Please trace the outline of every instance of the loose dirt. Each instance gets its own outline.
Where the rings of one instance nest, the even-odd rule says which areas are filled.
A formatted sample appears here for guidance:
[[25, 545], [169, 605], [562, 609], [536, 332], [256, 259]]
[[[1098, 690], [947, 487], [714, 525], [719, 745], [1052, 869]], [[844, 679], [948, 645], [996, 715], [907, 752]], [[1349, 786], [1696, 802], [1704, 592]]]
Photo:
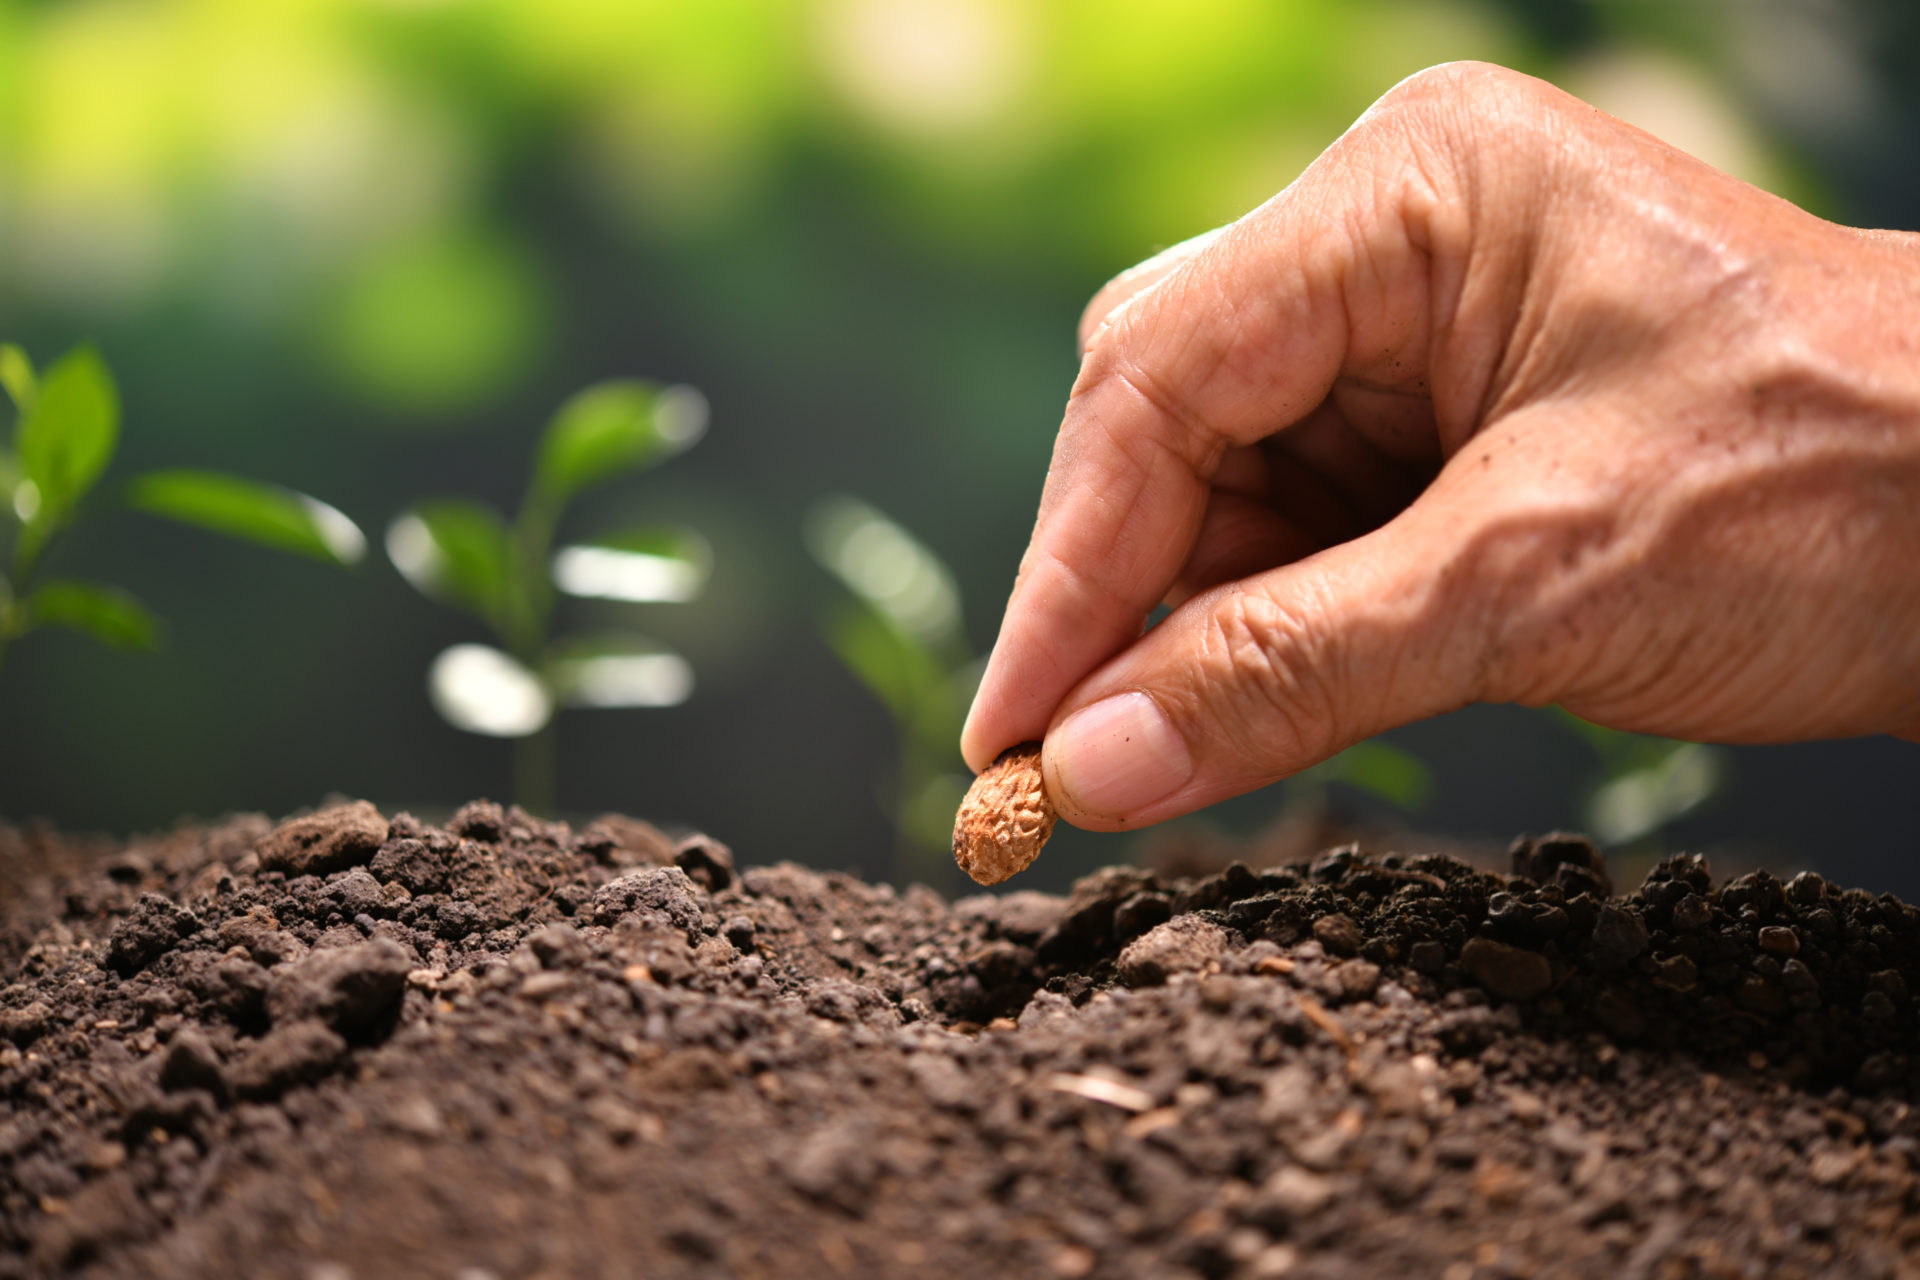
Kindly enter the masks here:
[[107, 849], [75, 847], [43, 831], [0, 831], [0, 1275], [386, 1277], [650, 1276], [1758, 1277], [1920, 1275], [1920, 1120], [1913, 1108], [1920, 911], [1891, 898], [1757, 872], [1717, 886], [1700, 859], [1670, 858], [1633, 892], [1615, 897], [1592, 846], [1565, 836], [1517, 841], [1509, 877], [1441, 857], [1328, 852], [1309, 865], [1164, 881], [1137, 867], [1108, 868], [1061, 897], [1022, 892], [949, 901], [785, 864], [737, 870], [723, 845], [613, 818], [577, 831], [476, 802], [442, 828], [352, 805], [279, 826], [249, 817]]

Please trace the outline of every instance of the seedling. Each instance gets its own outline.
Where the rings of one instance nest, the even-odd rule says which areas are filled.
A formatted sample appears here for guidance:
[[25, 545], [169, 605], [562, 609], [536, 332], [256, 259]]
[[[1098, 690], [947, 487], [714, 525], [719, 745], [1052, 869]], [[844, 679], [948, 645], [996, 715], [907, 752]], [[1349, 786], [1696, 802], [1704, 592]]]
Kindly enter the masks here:
[[618, 630], [551, 638], [552, 619], [560, 595], [630, 602], [679, 602], [695, 598], [706, 581], [711, 553], [696, 533], [661, 525], [615, 530], [553, 550], [558, 527], [574, 497], [589, 488], [657, 465], [694, 444], [706, 430], [707, 404], [697, 390], [614, 379], [590, 386], [562, 403], [538, 442], [529, 486], [511, 523], [495, 508], [465, 497], [421, 500], [392, 520], [386, 535], [387, 554], [400, 573], [425, 595], [478, 617], [500, 644], [454, 644], [435, 657], [428, 672], [429, 699], [445, 721], [463, 731], [514, 740], [514, 795], [524, 807], [550, 812], [554, 793], [554, 719], [557, 709], [661, 707], [683, 702], [693, 690], [693, 671], [683, 658], [641, 634]]
[[887, 710], [896, 727], [896, 770], [880, 784], [880, 803], [899, 835], [898, 870], [902, 878], [936, 882], [947, 877], [955, 812], [971, 781], [958, 749], [959, 733], [982, 667], [964, 636], [959, 589], [953, 574], [931, 550], [883, 513], [858, 498], [834, 494], [815, 502], [804, 524], [805, 541], [811, 553], [848, 591], [822, 618], [822, 635], [841, 662]]
[[1434, 792], [1431, 771], [1417, 755], [1381, 739], [1370, 739], [1354, 744], [1331, 758], [1288, 778], [1286, 802], [1288, 809], [1314, 811], [1327, 809], [1329, 784], [1340, 783], [1370, 795], [1408, 813], [1424, 808]]
[[[10, 447], [0, 448], [0, 550], [6, 555], [0, 578], [0, 662], [15, 642], [40, 628], [56, 626], [83, 631], [112, 646], [131, 649], [154, 648], [161, 632], [158, 621], [136, 598], [118, 587], [90, 581], [39, 578], [40, 567], [63, 532], [93, 509], [82, 504], [95, 489], [117, 449], [121, 406], [112, 373], [90, 345], [71, 350], [40, 374], [20, 347], [0, 344], [0, 382], [16, 411]], [[365, 548], [358, 526], [338, 510], [303, 493], [218, 472], [172, 468], [135, 476], [119, 494], [134, 509], [272, 548], [338, 565], [354, 564]]]
[[1591, 747], [1601, 766], [1601, 775], [1589, 788], [1582, 817], [1585, 826], [1604, 845], [1626, 845], [1647, 839], [1675, 820], [1699, 807], [1723, 789], [1731, 773], [1727, 753], [1711, 746], [1613, 730], [1587, 722], [1556, 706], [1554, 715]]

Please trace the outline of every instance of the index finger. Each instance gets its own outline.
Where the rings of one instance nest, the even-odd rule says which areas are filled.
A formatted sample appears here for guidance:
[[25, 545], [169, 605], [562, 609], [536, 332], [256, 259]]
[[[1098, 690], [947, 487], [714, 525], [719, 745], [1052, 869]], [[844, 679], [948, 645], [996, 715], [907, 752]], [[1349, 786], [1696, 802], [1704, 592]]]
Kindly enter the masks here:
[[1215, 228], [1164, 249], [1121, 273], [1104, 285], [1085, 308], [1078, 329], [1078, 347], [1083, 354], [1090, 350], [1105, 327], [1128, 304], [1177, 270], [1223, 233], [1226, 228]]
[[1300, 419], [1323, 401], [1342, 374], [1394, 389], [1423, 389], [1431, 333], [1428, 253], [1438, 199], [1419, 163], [1405, 115], [1374, 112], [1335, 144], [1293, 186], [1224, 231], [1123, 309], [1096, 337], [1082, 364], [1057, 440], [1034, 533], [1020, 567], [998, 638], [961, 740], [966, 760], [977, 771], [1008, 745], [1042, 737], [1058, 704], [1081, 679], [1136, 638], [1186, 562], [1205, 512], [1211, 475], [1228, 446], [1253, 442]]

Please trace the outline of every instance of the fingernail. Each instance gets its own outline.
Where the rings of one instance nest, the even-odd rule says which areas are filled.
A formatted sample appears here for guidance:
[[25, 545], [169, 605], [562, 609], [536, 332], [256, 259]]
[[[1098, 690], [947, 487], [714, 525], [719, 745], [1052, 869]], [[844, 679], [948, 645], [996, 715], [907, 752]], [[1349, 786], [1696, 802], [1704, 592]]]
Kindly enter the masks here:
[[1102, 700], [1072, 714], [1049, 738], [1055, 775], [1070, 804], [1086, 813], [1112, 819], [1124, 819], [1173, 794], [1193, 777], [1193, 763], [1187, 745], [1153, 699], [1142, 692], [1129, 692]]

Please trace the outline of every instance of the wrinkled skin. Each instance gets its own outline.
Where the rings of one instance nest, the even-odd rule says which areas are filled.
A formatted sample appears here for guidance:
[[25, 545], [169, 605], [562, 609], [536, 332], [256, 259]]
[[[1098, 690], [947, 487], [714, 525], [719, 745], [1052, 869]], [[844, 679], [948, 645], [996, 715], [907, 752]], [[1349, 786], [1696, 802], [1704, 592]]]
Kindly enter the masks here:
[[[1426, 71], [1391, 91], [1285, 191], [1228, 227], [1172, 249], [1108, 284], [1082, 321], [1084, 360], [1058, 437], [1036, 527], [963, 738], [975, 769], [1009, 744], [1046, 735], [1047, 784], [1064, 818], [1099, 830], [1154, 823], [1287, 776], [1379, 731], [1478, 701], [1560, 705], [1601, 725], [1695, 740], [1758, 743], [1920, 729], [1920, 264], [1914, 237], [1834, 226], [1725, 175], [1533, 78], [1465, 63]], [[1161, 600], [1178, 607], [1143, 635], [1147, 614]], [[1118, 693], [1117, 712], [1069, 718]]]

